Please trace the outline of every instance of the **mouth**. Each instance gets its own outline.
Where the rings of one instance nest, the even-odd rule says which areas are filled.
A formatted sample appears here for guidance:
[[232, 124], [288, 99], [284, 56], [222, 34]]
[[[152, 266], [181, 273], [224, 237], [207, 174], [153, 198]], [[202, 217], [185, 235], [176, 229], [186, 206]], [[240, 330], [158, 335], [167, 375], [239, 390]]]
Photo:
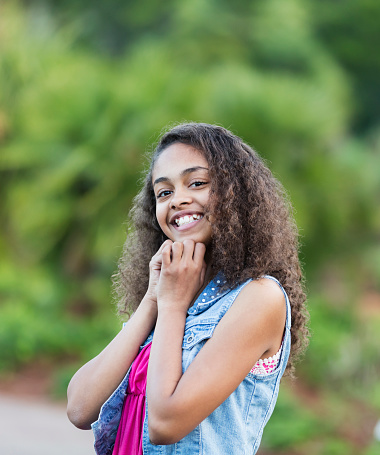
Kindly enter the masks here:
[[189, 214], [178, 216], [172, 220], [171, 224], [177, 227], [181, 227], [188, 224], [201, 220], [203, 218], [203, 214], [195, 213], [191, 214]]

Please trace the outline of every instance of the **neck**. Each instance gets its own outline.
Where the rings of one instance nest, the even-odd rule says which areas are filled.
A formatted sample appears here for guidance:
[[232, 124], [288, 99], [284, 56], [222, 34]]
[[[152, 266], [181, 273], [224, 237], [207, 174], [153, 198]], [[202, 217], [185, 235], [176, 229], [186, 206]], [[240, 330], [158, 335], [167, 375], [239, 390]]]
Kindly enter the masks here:
[[204, 259], [206, 263], [206, 268], [205, 281], [204, 279], [205, 287], [214, 276], [215, 274], [215, 270], [214, 272], [213, 267], [212, 252], [211, 247], [207, 247], [209, 248], [206, 248], [206, 251]]
[[212, 259], [212, 249], [211, 245], [206, 247], [206, 250], [204, 258], [207, 265], [207, 266], [212, 265], [213, 260]]

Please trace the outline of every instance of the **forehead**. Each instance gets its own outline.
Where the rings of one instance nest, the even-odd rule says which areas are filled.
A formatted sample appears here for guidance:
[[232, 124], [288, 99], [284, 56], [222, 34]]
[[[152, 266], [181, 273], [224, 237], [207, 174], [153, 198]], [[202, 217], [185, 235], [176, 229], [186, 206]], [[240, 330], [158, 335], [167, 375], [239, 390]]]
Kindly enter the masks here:
[[199, 166], [208, 168], [208, 164], [202, 152], [187, 144], [179, 143], [174, 143], [167, 147], [159, 156], [154, 165], [152, 174], [153, 180], [160, 177], [165, 176], [169, 177], [173, 174], [179, 173], [185, 169]]

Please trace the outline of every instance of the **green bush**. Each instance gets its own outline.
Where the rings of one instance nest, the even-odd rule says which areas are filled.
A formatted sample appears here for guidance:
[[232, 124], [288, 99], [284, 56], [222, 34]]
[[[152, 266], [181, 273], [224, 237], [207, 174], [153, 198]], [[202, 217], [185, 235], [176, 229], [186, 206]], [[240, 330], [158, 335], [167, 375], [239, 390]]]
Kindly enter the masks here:
[[278, 450], [285, 451], [305, 443], [322, 435], [326, 432], [326, 426], [323, 420], [304, 407], [290, 388], [282, 387], [275, 409], [263, 433], [262, 447], [266, 450]]
[[[42, 358], [59, 363], [62, 370], [57, 373], [57, 394], [62, 394], [75, 367], [98, 353], [120, 328], [111, 305], [110, 280], [125, 238], [123, 223], [136, 191], [146, 151], [165, 125], [184, 120], [219, 123], [233, 130], [258, 150], [290, 193], [301, 235], [302, 255], [308, 281], [312, 336], [310, 348], [299, 371], [300, 380], [324, 393], [335, 394], [339, 410], [346, 393], [372, 409], [380, 409], [380, 390], [376, 382], [379, 371], [379, 319], [362, 319], [358, 303], [364, 290], [379, 293], [380, 285], [378, 234], [380, 227], [379, 189], [380, 121], [377, 115], [378, 65], [374, 53], [361, 51], [378, 45], [369, 30], [378, 29], [373, 13], [378, 7], [375, 1], [349, 2], [342, 15], [340, 6], [324, 2], [316, 9], [311, 3], [298, 0], [281, 0], [225, 2], [148, 2], [144, 7], [116, 0], [103, 7], [109, 13], [105, 22], [98, 2], [61, 0], [47, 7], [47, 2], [19, 2], [6, 0], [1, 4], [0, 25], [0, 218], [0, 374]], [[264, 445], [271, 450], [303, 448], [304, 453], [352, 453], [351, 444], [331, 434], [320, 417], [316, 416], [292, 395], [284, 391], [264, 436]], [[336, 31], [352, 27], [351, 14], [369, 22], [339, 37]], [[337, 270], [342, 280], [332, 284], [336, 298], [328, 295], [331, 270]], [[351, 53], [353, 41], [360, 51]]]

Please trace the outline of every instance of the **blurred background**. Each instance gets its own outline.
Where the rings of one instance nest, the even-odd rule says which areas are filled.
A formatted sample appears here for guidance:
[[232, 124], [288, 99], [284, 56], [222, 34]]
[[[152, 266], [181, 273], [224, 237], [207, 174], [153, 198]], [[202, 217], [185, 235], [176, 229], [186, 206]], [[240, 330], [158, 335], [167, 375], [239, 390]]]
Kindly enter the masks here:
[[0, 15], [0, 390], [18, 392], [30, 388], [59, 401], [64, 399], [68, 382], [77, 368], [99, 352], [121, 328], [111, 296], [111, 275], [115, 271], [125, 236], [125, 220], [146, 161], [146, 152], [168, 124], [187, 120], [221, 124], [243, 138], [260, 153], [289, 192], [302, 240], [301, 258], [306, 276], [312, 336], [307, 353], [297, 371], [297, 381], [284, 381], [276, 410], [264, 433], [260, 455], [281, 454], [372, 455], [380, 453], [380, 445], [375, 436], [375, 426], [380, 417], [380, 63], [380, 3], [376, 0], [234, 0], [144, 0], [53, 0], [1, 0]]

